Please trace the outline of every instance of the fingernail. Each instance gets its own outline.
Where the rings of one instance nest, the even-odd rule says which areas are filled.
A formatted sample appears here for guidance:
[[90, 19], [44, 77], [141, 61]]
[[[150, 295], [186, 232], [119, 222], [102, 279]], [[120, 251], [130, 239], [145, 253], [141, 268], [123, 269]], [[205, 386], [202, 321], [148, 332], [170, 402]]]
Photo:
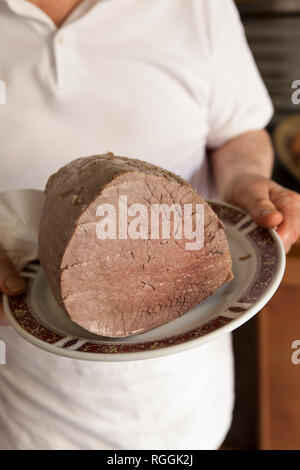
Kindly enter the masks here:
[[260, 215], [264, 217], [267, 216], [268, 216], [272, 214], [278, 213], [278, 211], [271, 209], [265, 209], [261, 211], [260, 214]]
[[16, 292], [23, 290], [25, 288], [25, 284], [24, 280], [20, 277], [16, 275], [10, 275], [5, 281], [5, 285], [8, 290], [13, 293]]

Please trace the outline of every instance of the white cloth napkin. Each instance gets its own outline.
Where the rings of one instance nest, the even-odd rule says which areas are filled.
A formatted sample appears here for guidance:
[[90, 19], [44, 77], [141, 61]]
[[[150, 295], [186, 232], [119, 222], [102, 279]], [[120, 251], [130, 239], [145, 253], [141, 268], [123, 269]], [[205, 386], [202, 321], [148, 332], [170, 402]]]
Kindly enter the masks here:
[[9, 257], [13, 262], [18, 270], [22, 270], [25, 265], [30, 261], [37, 259], [38, 255], [38, 236], [39, 226], [44, 200], [44, 193], [38, 190], [24, 189], [0, 193], [0, 243]]

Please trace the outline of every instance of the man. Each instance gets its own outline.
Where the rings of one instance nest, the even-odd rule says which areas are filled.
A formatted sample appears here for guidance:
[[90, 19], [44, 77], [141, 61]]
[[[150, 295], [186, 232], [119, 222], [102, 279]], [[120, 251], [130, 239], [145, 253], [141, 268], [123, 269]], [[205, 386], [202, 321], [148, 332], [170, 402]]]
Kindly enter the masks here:
[[[287, 252], [300, 233], [300, 196], [270, 181], [273, 156], [269, 138], [264, 128], [272, 116], [272, 106], [249, 51], [237, 12], [231, 0], [59, 0], [0, 0], [0, 43], [7, 45], [0, 57], [0, 77], [7, 85], [7, 105], [0, 107], [1, 191], [26, 187], [42, 189], [50, 173], [75, 157], [104, 152], [110, 150], [117, 154], [143, 159], [169, 169], [192, 181], [203, 196], [212, 195], [205, 154], [209, 147], [215, 189], [220, 197], [247, 210], [258, 224], [267, 227], [277, 226]], [[0, 447], [6, 449], [216, 449], [222, 443], [230, 424], [233, 401], [232, 355], [229, 335], [194, 350], [167, 357], [131, 363], [94, 364], [60, 358], [36, 349], [7, 328], [2, 328], [1, 335], [7, 345], [7, 366], [0, 371]], [[2, 292], [13, 295], [21, 292], [25, 286], [2, 249], [0, 265], [0, 284]]]

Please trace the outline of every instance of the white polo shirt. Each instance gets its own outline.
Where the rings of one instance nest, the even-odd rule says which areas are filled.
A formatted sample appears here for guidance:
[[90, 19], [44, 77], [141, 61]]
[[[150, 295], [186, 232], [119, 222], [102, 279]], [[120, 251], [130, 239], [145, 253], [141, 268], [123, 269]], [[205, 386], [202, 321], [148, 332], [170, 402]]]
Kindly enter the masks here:
[[[6, 84], [6, 105], [0, 105], [0, 191], [22, 188], [43, 188], [49, 175], [73, 158], [110, 151], [122, 155], [142, 159], [169, 169], [192, 181], [202, 195], [209, 196], [210, 188], [205, 156], [206, 146], [217, 147], [242, 132], [265, 127], [272, 114], [272, 106], [248, 48], [236, 9], [231, 0], [89, 0], [82, 2], [59, 30], [45, 13], [25, 0], [0, 0], [0, 79]], [[230, 340], [228, 336], [193, 350], [158, 359], [110, 364], [80, 362], [53, 356], [30, 345], [7, 328], [0, 332], [7, 345], [7, 366], [0, 369], [0, 449], [214, 449], [220, 445], [230, 425], [233, 397], [233, 372]]]

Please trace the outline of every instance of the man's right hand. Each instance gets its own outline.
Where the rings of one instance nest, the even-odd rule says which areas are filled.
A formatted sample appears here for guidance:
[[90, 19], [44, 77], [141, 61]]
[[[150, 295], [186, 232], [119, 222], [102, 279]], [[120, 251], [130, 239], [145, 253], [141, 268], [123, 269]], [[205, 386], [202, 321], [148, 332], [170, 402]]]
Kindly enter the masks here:
[[[7, 256], [0, 244], [0, 292], [11, 296], [15, 295], [19, 295], [25, 291], [26, 285], [24, 281], [9, 258]], [[6, 318], [3, 310], [3, 306], [1, 300], [1, 293], [0, 296], [0, 326], [5, 326], [9, 324]]]

